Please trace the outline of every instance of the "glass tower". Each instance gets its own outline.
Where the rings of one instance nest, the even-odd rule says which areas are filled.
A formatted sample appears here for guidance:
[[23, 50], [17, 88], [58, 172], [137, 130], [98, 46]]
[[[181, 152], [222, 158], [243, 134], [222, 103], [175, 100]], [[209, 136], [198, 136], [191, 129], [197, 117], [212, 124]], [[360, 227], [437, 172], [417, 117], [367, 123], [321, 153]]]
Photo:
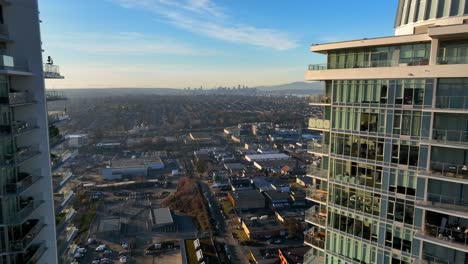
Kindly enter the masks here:
[[309, 65], [306, 75], [307, 81], [324, 81], [325, 95], [312, 98], [311, 104], [323, 107], [323, 116], [310, 118], [309, 127], [322, 133], [322, 139], [309, 143], [309, 152], [321, 157], [321, 162], [309, 167], [307, 175], [314, 179], [306, 197], [315, 205], [305, 213], [309, 228], [304, 235], [304, 243], [312, 247], [306, 257], [306, 263], [468, 263], [468, 15], [468, 1], [432, 1], [402, 0], [397, 8], [396, 36], [314, 45], [310, 51], [326, 55], [326, 64]]

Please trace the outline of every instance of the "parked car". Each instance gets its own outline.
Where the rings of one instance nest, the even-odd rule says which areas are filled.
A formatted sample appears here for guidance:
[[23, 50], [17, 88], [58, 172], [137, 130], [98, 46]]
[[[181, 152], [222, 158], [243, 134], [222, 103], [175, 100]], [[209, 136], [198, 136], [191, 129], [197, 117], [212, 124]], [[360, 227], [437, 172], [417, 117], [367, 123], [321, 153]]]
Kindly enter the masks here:
[[104, 244], [99, 245], [97, 248], [96, 246], [96, 251], [101, 252], [99, 251], [104, 251], [106, 249], [106, 245]]

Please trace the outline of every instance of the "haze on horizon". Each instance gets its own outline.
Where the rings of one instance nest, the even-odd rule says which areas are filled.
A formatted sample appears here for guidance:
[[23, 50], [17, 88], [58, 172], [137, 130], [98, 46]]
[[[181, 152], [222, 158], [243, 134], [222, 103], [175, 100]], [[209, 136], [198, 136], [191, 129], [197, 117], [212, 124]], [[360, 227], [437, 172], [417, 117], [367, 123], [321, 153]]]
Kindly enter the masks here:
[[[40, 2], [44, 56], [51, 56], [67, 78], [60, 82], [47, 82], [47, 88], [111, 88], [116, 87], [169, 88], [233, 86], [238, 84], [250, 86], [272, 85], [303, 81], [307, 64], [324, 62], [325, 56], [313, 55], [308, 50], [311, 43], [321, 43], [393, 34], [393, 12], [376, 12], [376, 10], [396, 10], [396, 1], [376, 1], [362, 0], [352, 1], [336, 0], [317, 3], [305, 0], [285, 1], [169, 0], [93, 0], [71, 1], [49, 0]], [[342, 22], [346, 20], [346, 31], [343, 30]]]

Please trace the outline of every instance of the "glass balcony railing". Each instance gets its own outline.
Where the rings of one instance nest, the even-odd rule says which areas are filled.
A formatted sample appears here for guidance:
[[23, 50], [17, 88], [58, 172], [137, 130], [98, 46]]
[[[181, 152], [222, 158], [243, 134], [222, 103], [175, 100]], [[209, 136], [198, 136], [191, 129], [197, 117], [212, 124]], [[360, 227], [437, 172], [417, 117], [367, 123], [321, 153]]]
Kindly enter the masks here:
[[317, 142], [318, 141], [313, 141], [308, 143], [308, 151], [312, 153], [326, 155], [328, 155], [329, 151], [329, 145]]
[[312, 248], [304, 255], [304, 259], [303, 264], [321, 264], [325, 263], [325, 258], [324, 256], [320, 256], [318, 252], [317, 252]]
[[32, 245], [28, 248], [24, 256], [24, 260], [26, 264], [33, 264], [38, 263], [38, 262], [46, 251], [48, 249], [47, 248], [44, 242], [38, 244]]
[[68, 100], [68, 99], [63, 92], [55, 91], [47, 91], [46, 94], [46, 100], [49, 101], [59, 101]]
[[307, 189], [306, 190], [306, 197], [314, 201], [319, 202], [325, 202], [327, 201], [328, 191], [320, 189], [320, 186], [313, 186]]
[[38, 149], [38, 147], [19, 147], [11, 154], [6, 154], [4, 155], [3, 166], [18, 165], [34, 157], [40, 153]]
[[9, 36], [9, 32], [8, 28], [6, 24], [0, 24], [0, 37], [4, 39], [7, 39]]
[[63, 79], [64, 77], [60, 74], [60, 70], [59, 66], [47, 63], [43, 64], [44, 78], [53, 79]]
[[433, 132], [433, 139], [437, 141], [440, 141], [446, 143], [451, 143], [449, 142], [463, 144], [468, 144], [468, 131], [460, 131], [450, 130], [438, 129], [434, 129]]
[[327, 223], [326, 222], [326, 217], [327, 213], [326, 209], [320, 210], [316, 205], [305, 211], [305, 220], [311, 223], [325, 227]]
[[60, 189], [60, 187], [64, 186], [65, 184], [73, 175], [71, 171], [59, 171], [61, 172], [56, 172], [52, 174], [53, 185], [55, 190]]
[[4, 216], [2, 220], [1, 218], [0, 224], [20, 224], [26, 220], [31, 214], [33, 212], [42, 204], [42, 201], [37, 201], [31, 198], [27, 198], [29, 199], [23, 199], [19, 204], [18, 210], [16, 211], [10, 211], [8, 215]]
[[[365, 68], [386, 67], [409, 66], [424, 66], [429, 65], [429, 58], [401, 58], [399, 59], [370, 59], [363, 61], [356, 61], [354, 60], [343, 62], [319, 64], [311, 64], [307, 67], [309, 71], [318, 71], [327, 70], [342, 69]], [[392, 55], [388, 56], [392, 58]]]
[[[443, 210], [460, 211], [467, 211], [468, 205], [468, 201], [466, 201], [461, 198], [457, 198], [452, 195], [452, 196], [445, 195], [439, 194], [428, 193], [428, 197], [427, 201], [417, 201], [417, 205], [428, 206], [434, 208], [438, 208]], [[463, 197], [465, 196], [461, 195], [459, 195]]]
[[440, 64], [468, 64], [468, 56], [440, 56], [437, 61], [439, 65]]
[[34, 103], [34, 99], [33, 98], [29, 92], [25, 91], [26, 92], [11, 92], [7, 95], [9, 96], [0, 97], [0, 104], [13, 106], [18, 105], [29, 104]]
[[18, 173], [18, 181], [14, 183], [9, 183], [5, 185], [5, 193], [11, 195], [19, 195], [30, 187], [35, 183], [41, 178], [41, 176], [33, 175], [32, 175], [28, 173], [27, 173], [22, 172]]
[[431, 162], [430, 165], [430, 170], [426, 172], [428, 174], [434, 176], [447, 177], [463, 179], [468, 179], [468, 165], [460, 164], [455, 164], [436, 162]]
[[27, 222], [22, 226], [24, 234], [21, 238], [10, 242], [10, 246], [12, 251], [16, 252], [20, 251], [24, 251], [30, 244], [38, 235], [44, 227], [45, 225], [38, 220], [29, 220], [29, 222]]
[[26, 121], [14, 121], [10, 124], [6, 124], [0, 125], [0, 134], [6, 136], [12, 135], [15, 136], [32, 130], [36, 128], [38, 126], [34, 125], [36, 124], [34, 120], [28, 120]]
[[443, 259], [427, 254], [423, 254], [422, 259], [414, 259], [416, 260], [411, 263], [414, 264], [456, 264], [455, 262], [451, 262], [447, 260]]
[[468, 96], [436, 96], [436, 102], [435, 107], [441, 109], [464, 110], [468, 109]]
[[326, 169], [320, 168], [314, 165], [311, 165], [307, 166], [307, 175], [309, 176], [316, 177], [324, 179], [327, 179], [328, 177], [328, 170]]
[[20, 71], [29, 72], [29, 62], [26, 60], [24, 60], [7, 55], [0, 55], [0, 69], [3, 70], [9, 70]]
[[78, 229], [74, 226], [70, 226], [66, 228], [66, 232], [61, 236], [58, 238], [57, 242], [57, 246], [59, 255], [62, 255], [70, 245], [73, 240], [75, 237], [78, 231]]
[[69, 119], [69, 116], [67, 112], [65, 111], [50, 111], [48, 114], [48, 122], [49, 124], [53, 124], [59, 122]]
[[310, 96], [309, 99], [310, 104], [324, 105], [325, 104], [331, 104], [331, 97], [329, 96], [321, 96], [314, 95], [316, 96]]
[[308, 128], [314, 130], [314, 129], [319, 130], [330, 130], [330, 120], [318, 118], [310, 118], [308, 124]]
[[76, 212], [73, 208], [69, 208], [64, 210], [58, 214], [57, 213], [56, 220], [56, 230], [57, 236], [60, 236], [61, 234], [65, 229], [65, 228], [70, 222], [76, 214]]
[[425, 223], [425, 228], [423, 232], [425, 236], [433, 237], [439, 240], [441, 244], [453, 244], [461, 246], [468, 246], [468, 231], [461, 228], [460, 229], [453, 227], [442, 227], [429, 224]]
[[313, 228], [309, 230], [304, 232], [304, 242], [319, 248], [322, 249], [326, 248], [325, 247], [325, 233], [324, 231], [322, 232], [317, 231], [317, 229]]
[[73, 191], [71, 190], [65, 192], [64, 193], [54, 194], [54, 206], [56, 214], [60, 213], [72, 199], [74, 196], [75, 195]]

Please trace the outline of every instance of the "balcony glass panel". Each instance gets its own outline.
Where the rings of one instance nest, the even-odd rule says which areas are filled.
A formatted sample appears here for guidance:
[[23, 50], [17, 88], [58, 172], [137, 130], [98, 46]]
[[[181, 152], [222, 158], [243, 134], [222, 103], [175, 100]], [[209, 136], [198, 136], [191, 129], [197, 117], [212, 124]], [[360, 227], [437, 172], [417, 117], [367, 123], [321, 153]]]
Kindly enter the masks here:
[[449, 79], [439, 79], [438, 84], [437, 90], [435, 107], [443, 109], [468, 109], [468, 78], [453, 78]]
[[441, 42], [440, 47], [438, 53], [438, 64], [468, 64], [468, 42], [467, 40], [460, 41]]

